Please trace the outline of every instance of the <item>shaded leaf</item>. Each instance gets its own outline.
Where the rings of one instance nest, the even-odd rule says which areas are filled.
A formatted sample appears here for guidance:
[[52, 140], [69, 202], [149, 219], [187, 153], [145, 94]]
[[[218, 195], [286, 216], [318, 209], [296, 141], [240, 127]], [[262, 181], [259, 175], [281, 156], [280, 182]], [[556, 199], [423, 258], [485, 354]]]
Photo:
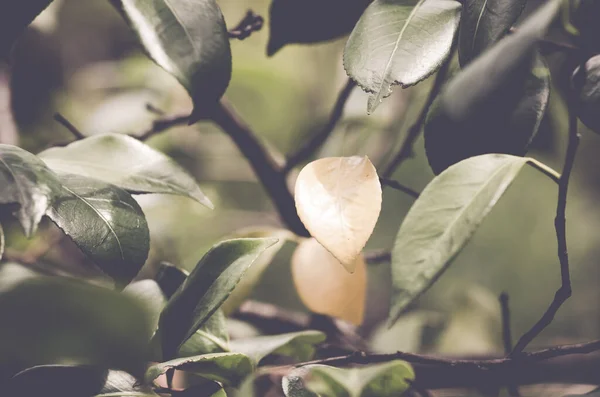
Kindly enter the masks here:
[[121, 0], [122, 8], [148, 54], [158, 65], [178, 79], [181, 84], [186, 88], [194, 103], [193, 120], [197, 120], [211, 111], [225, 91], [231, 78], [231, 52], [227, 30], [221, 11], [215, 0]]
[[152, 392], [149, 387], [145, 386], [139, 384], [139, 381], [126, 372], [120, 371], [115, 371], [111, 370], [101, 391], [100, 394], [93, 396], [96, 397], [155, 397], [159, 396]]
[[0, 363], [18, 363], [24, 367], [62, 362], [81, 363], [107, 368], [122, 369], [134, 374], [140, 374], [146, 364], [149, 336], [149, 319], [144, 307], [135, 300], [123, 294], [103, 288], [63, 279], [43, 277], [27, 277], [7, 288], [3, 288], [0, 294], [0, 317], [12, 320], [9, 327], [0, 327]]
[[407, 305], [425, 291], [441, 274], [471, 237], [479, 225], [508, 187], [528, 160], [524, 158], [498, 154], [490, 154], [470, 158], [452, 166], [431, 181], [423, 191], [406, 216], [401, 226], [392, 250], [392, 292], [390, 314], [390, 322], [395, 322]]
[[137, 299], [140, 303], [146, 307], [148, 312], [151, 316], [150, 328], [149, 329], [152, 334], [157, 330], [160, 314], [167, 301], [159, 286], [154, 280], [146, 279], [129, 284], [122, 292]]
[[504, 38], [456, 75], [446, 86], [431, 108], [425, 126], [425, 145], [428, 159], [434, 173], [438, 174], [449, 166], [466, 158], [487, 153], [499, 153], [524, 155], [531, 140], [536, 132], [548, 102], [549, 88], [549, 75], [546, 68], [537, 57], [536, 46], [557, 14], [561, 0], [552, 0], [542, 7], [525, 22], [516, 33]]
[[149, 229], [144, 215], [139, 205], [127, 192], [109, 184], [81, 176], [65, 174], [59, 177], [63, 187], [46, 215], [88, 256], [107, 274], [125, 285], [136, 276], [147, 258], [149, 250]]
[[572, 18], [573, 25], [579, 30], [579, 42], [586, 53], [593, 54], [598, 54], [600, 51], [600, 40], [597, 39], [600, 37], [600, 26], [598, 23], [598, 17], [600, 14], [600, 3], [596, 0], [578, 0], [577, 2], [573, 2], [576, 6], [575, 12]]
[[0, 59], [8, 58], [13, 45], [21, 34], [26, 28], [53, 0], [30, 0], [24, 3], [17, 0], [12, 1], [3, 1], [0, 5], [0, 26], [2, 26], [2, 35], [0, 35]]
[[371, 0], [273, 0], [270, 7], [270, 35], [267, 50], [269, 57], [287, 44], [296, 43], [316, 43], [334, 39], [349, 34], [352, 30], [363, 12]]
[[315, 352], [315, 345], [326, 341], [326, 336], [323, 332], [309, 330], [305, 331], [270, 336], [260, 336], [252, 338], [233, 340], [230, 345], [232, 351], [245, 354], [251, 358], [255, 365], [258, 365], [261, 360], [267, 356], [272, 354], [290, 357], [302, 361], [311, 360]]
[[300, 242], [291, 259], [292, 274], [296, 290], [302, 301], [311, 311], [342, 319], [359, 326], [363, 319], [365, 306], [367, 277], [365, 261], [361, 253], [354, 265], [356, 271], [352, 274], [348, 273], [332, 255], [313, 238]]
[[192, 357], [176, 359], [151, 366], [147, 371], [145, 377], [147, 383], [151, 382], [159, 376], [171, 369], [175, 369], [195, 374], [204, 378], [217, 381], [229, 385], [237, 385], [247, 376], [251, 373], [253, 369], [252, 364], [249, 358], [243, 354], [237, 353], [216, 353]]
[[166, 262], [161, 262], [159, 268], [155, 278], [157, 282], [165, 296], [169, 299], [181, 285], [190, 274], [186, 271], [176, 266]]
[[200, 189], [193, 177], [173, 160], [167, 156], [134, 138], [120, 134], [104, 134], [93, 136], [70, 144], [64, 147], [58, 147], [47, 149], [38, 155], [54, 172], [76, 174], [100, 180], [117, 186], [132, 193], [163, 193], [187, 196], [208, 207], [213, 208], [212, 204]]
[[403, 88], [414, 85], [428, 77], [438, 69], [449, 55], [454, 37], [459, 24], [461, 4], [453, 0], [375, 0], [366, 10], [349, 37], [344, 53], [344, 66], [349, 76], [359, 84], [363, 90], [371, 94], [368, 103], [368, 111], [372, 112], [381, 103], [382, 99], [390, 95], [393, 85], [400, 84]]
[[295, 196], [296, 207], [300, 218], [313, 237], [335, 256], [350, 273], [354, 272], [354, 264], [371, 235], [376, 224], [381, 210], [382, 192], [376, 169], [367, 157], [352, 156], [354, 157], [336, 157], [319, 159], [308, 164], [300, 172], [296, 181]]
[[178, 352], [178, 357], [188, 357], [211, 353], [225, 352], [230, 351], [229, 340], [229, 336], [227, 332], [226, 319], [222, 310], [218, 309], [192, 336], [183, 343]]
[[52, 203], [56, 194], [60, 188], [60, 183], [56, 175], [39, 159], [34, 155], [15, 146], [0, 144], [0, 204], [19, 204], [17, 216], [26, 236], [30, 237], [37, 229], [40, 220]]
[[285, 397], [320, 397], [307, 389], [305, 383], [304, 378], [308, 376], [310, 372], [310, 366], [305, 367], [300, 367], [293, 370], [287, 375], [282, 378], [282, 387]]
[[277, 239], [267, 238], [261, 239], [238, 239], [224, 241], [214, 246], [204, 256], [181, 286], [170, 299], [162, 313], [159, 324], [159, 332], [165, 357], [172, 357], [183, 343], [195, 333], [220, 306], [226, 299], [252, 263], [269, 247], [276, 243]]
[[463, 3], [458, 46], [458, 50], [460, 63], [464, 66], [479, 55], [486, 49], [505, 36], [521, 14], [528, 0], [465, 0]]
[[[574, 107], [580, 120], [589, 128], [595, 132], [600, 133], [600, 55], [596, 55], [585, 62], [585, 72], [579, 68], [575, 71], [573, 79], [573, 85], [576, 86], [578, 94], [578, 104]], [[583, 80], [581, 84], [576, 80]]]
[[3, 391], [7, 396], [22, 397], [34, 397], [46, 395], [51, 396], [72, 397], [93, 396], [101, 390], [107, 376], [107, 370], [91, 366], [57, 365], [44, 365], [29, 368], [17, 374], [10, 379], [7, 384], [3, 384]]

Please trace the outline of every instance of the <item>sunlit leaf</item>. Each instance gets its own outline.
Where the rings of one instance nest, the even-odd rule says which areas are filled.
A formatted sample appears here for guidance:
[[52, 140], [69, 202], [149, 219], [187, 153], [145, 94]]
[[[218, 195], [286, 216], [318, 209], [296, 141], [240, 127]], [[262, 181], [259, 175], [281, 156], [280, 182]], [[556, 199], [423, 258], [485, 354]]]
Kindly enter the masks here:
[[490, 154], [470, 158], [452, 166], [431, 181], [411, 208], [400, 228], [392, 252], [392, 292], [390, 314], [390, 321], [395, 322], [407, 305], [426, 290], [441, 274], [471, 237], [479, 225], [508, 187], [528, 160], [524, 158], [498, 154]]
[[147, 383], [151, 382], [159, 376], [171, 369], [175, 369], [195, 374], [204, 378], [217, 381], [229, 385], [237, 385], [248, 375], [252, 372], [253, 368], [251, 361], [246, 355], [238, 353], [216, 353], [177, 359], [157, 364], [150, 367], [147, 371], [145, 377]]
[[376, 169], [367, 157], [342, 157], [324, 158], [311, 162], [302, 169], [296, 181], [295, 198], [298, 215], [311, 234], [316, 239], [340, 261], [349, 272], [354, 272], [354, 264], [372, 233], [378, 219], [381, 208], [382, 192]]
[[507, 36], [471, 63], [449, 82], [431, 108], [425, 127], [425, 145], [429, 162], [434, 173], [438, 174], [449, 166], [469, 157], [490, 153], [524, 155], [538, 127], [548, 102], [549, 88], [549, 73], [537, 55], [536, 46], [557, 14], [561, 0], [552, 0], [539, 9], [520, 26], [517, 33]]
[[30, 236], [35, 232], [42, 217], [53, 202], [55, 196], [60, 189], [60, 183], [56, 175], [36, 156], [15, 146], [0, 144], [0, 204], [19, 204], [17, 215], [21, 225], [26, 235]]
[[127, 192], [112, 185], [82, 176], [65, 174], [60, 176], [60, 181], [63, 185], [58, 195], [47, 212], [48, 217], [88, 256], [106, 273], [121, 283], [128, 283], [139, 271], [147, 258], [149, 250], [149, 229], [144, 215], [138, 204]]
[[304, 241], [298, 245], [291, 259], [292, 275], [296, 289], [302, 301], [311, 311], [343, 319], [356, 325], [361, 323], [364, 315], [366, 292], [366, 266], [362, 254], [356, 259], [354, 274], [347, 273], [336, 259], [313, 238]]
[[208, 207], [213, 208], [212, 204], [200, 189], [193, 177], [173, 160], [167, 156], [134, 138], [120, 134], [104, 134], [93, 136], [70, 144], [64, 147], [57, 147], [48, 149], [38, 154], [54, 172], [75, 174], [97, 179], [114, 185], [133, 193], [160, 193], [181, 195], [189, 197]]
[[461, 65], [465, 65], [503, 37], [510, 29], [521, 14], [528, 0], [464, 0], [460, 28], [458, 52]]
[[24, 397], [47, 396], [75, 397], [90, 396], [94, 395], [101, 390], [107, 376], [108, 370], [91, 366], [81, 365], [82, 366], [70, 365], [43, 365], [29, 368], [15, 375], [9, 380], [2, 385], [3, 393], [8, 396], [20, 396]]
[[230, 345], [232, 351], [236, 352], [243, 353], [250, 357], [257, 366], [264, 357], [272, 354], [291, 357], [300, 361], [306, 361], [311, 359], [315, 352], [315, 345], [325, 341], [326, 335], [321, 331], [304, 331], [277, 335], [261, 336], [252, 338], [233, 340]]
[[371, 94], [368, 104], [368, 112], [374, 111], [384, 98], [391, 94], [392, 86], [396, 84], [406, 87], [417, 84], [435, 72], [449, 55], [453, 40], [459, 24], [461, 5], [457, 0], [375, 0], [365, 11], [350, 36], [344, 52], [344, 65], [348, 75], [360, 85], [362, 89]]
[[[596, 55], [585, 62], [585, 70], [583, 74], [579, 67], [575, 72], [573, 79], [573, 85], [578, 86], [578, 106], [575, 107], [579, 119], [589, 128], [595, 132], [600, 133], [600, 55]], [[582, 83], [577, 81], [583, 79]]]
[[225, 91], [231, 77], [231, 52], [227, 30], [221, 11], [215, 0], [120, 0], [124, 13], [139, 37], [146, 51], [156, 63], [179, 80], [189, 93], [194, 103], [193, 120], [211, 111]]
[[166, 358], [174, 356], [180, 346], [198, 330], [226, 299], [244, 274], [261, 253], [278, 241], [270, 237], [262, 239], [238, 239], [224, 241], [214, 246], [200, 261], [189, 276], [171, 298], [161, 315], [158, 334], [162, 342], [163, 353]]
[[161, 311], [162, 311], [167, 301], [163, 293], [158, 285], [154, 280], [146, 279], [129, 284], [128, 286], [124, 288], [123, 293], [127, 294], [137, 299], [140, 303], [146, 307], [148, 312], [151, 316], [150, 331], [152, 333], [156, 332]]
[[227, 332], [226, 319], [222, 310], [218, 309], [192, 336], [183, 343], [178, 352], [178, 357], [188, 357], [211, 353], [225, 352], [230, 351], [229, 340], [229, 336]]

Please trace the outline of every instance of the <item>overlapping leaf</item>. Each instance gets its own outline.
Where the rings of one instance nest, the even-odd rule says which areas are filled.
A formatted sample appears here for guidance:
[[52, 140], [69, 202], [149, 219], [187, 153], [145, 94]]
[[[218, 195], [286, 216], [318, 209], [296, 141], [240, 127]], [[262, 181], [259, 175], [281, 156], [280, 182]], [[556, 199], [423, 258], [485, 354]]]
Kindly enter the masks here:
[[158, 284], [154, 280], [146, 279], [129, 284], [128, 286], [124, 288], [123, 293], [124, 293], [135, 298], [143, 305], [147, 308], [147, 310], [151, 317], [150, 328], [150, 332], [154, 333], [158, 327], [158, 323], [161, 311], [162, 311], [166, 303], [166, 299]]
[[211, 353], [225, 352], [230, 351], [229, 340], [229, 336], [227, 332], [226, 319], [222, 310], [218, 309], [192, 336], [183, 343], [178, 352], [178, 357], [188, 357]]
[[[71, 397], [92, 396], [102, 389], [104, 383], [108, 372], [106, 369], [85, 365], [54, 365], [44, 365], [32, 367], [24, 370], [15, 375], [8, 381], [3, 383], [3, 392], [8, 396], [17, 396], [30, 397], [48, 395], [48, 396], [59, 395], [62, 397]], [[68, 388], [64, 386], [68, 384]]]
[[585, 62], [585, 72], [578, 68], [575, 72], [573, 80], [578, 92], [578, 106], [575, 107], [577, 114], [581, 121], [589, 128], [595, 132], [600, 133], [600, 55], [596, 55]]

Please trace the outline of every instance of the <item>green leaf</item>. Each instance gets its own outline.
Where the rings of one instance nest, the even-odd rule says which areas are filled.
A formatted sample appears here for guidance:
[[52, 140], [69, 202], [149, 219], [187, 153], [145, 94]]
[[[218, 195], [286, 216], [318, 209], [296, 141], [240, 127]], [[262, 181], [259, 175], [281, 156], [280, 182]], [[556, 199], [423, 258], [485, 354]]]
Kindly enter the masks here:
[[167, 358], [173, 357], [181, 345], [197, 331], [212, 314], [216, 311], [229, 295], [244, 274], [261, 253], [279, 240], [271, 238], [243, 239], [228, 240], [215, 245], [204, 256], [181, 286], [170, 299], [161, 315], [158, 333], [162, 341], [163, 353]]
[[107, 376], [107, 370], [91, 366], [59, 365], [45, 365], [29, 368], [15, 375], [7, 382], [2, 385], [3, 393], [8, 396], [13, 396], [32, 397], [45, 395], [50, 396], [73, 397], [91, 396], [97, 393], [102, 387]]
[[146, 364], [148, 343], [150, 336], [148, 329], [149, 317], [144, 308], [135, 300], [115, 291], [69, 280], [39, 276], [33, 277], [27, 276], [0, 291], [0, 317], [6, 319], [10, 319], [10, 326], [0, 327], [0, 364], [13, 363], [26, 367], [64, 362], [93, 365], [103, 368], [121, 369], [140, 376]]
[[460, 64], [464, 66], [479, 55], [486, 49], [505, 36], [521, 14], [528, 0], [465, 0], [463, 4], [463, 9], [461, 19], [458, 48]]
[[[577, 87], [578, 97], [577, 95], [578, 103], [575, 107], [578, 117], [585, 125], [596, 133], [600, 133], [600, 55], [597, 55], [586, 61], [584, 74], [580, 68], [575, 71], [573, 79], [573, 85]], [[581, 83], [577, 80], [583, 80]]]
[[352, 30], [371, 0], [273, 0], [270, 9], [270, 35], [266, 53], [271, 56], [288, 43], [316, 43], [334, 39], [349, 34]]
[[201, 116], [206, 115], [213, 109], [225, 91], [230, 81], [232, 68], [230, 47], [227, 29], [220, 9], [215, 0], [121, 0], [122, 10], [138, 35], [142, 44], [149, 55], [158, 65], [178, 79], [181, 84], [186, 88], [194, 103], [194, 110], [192, 114], [192, 121], [198, 120]]
[[293, 370], [287, 375], [282, 378], [282, 387], [285, 397], [319, 397], [314, 393], [308, 390], [305, 385], [304, 378], [308, 376], [310, 372], [310, 365], [305, 367], [300, 367]]
[[226, 319], [222, 310], [218, 309], [188, 340], [183, 343], [178, 352], [178, 357], [189, 357], [204, 354], [230, 351], [229, 340], [226, 324]]
[[25, 233], [28, 238], [35, 232], [42, 217], [53, 202], [56, 192], [60, 190], [60, 183], [57, 177], [42, 161], [32, 154], [15, 146], [0, 144], [0, 204], [19, 204], [17, 216]]
[[60, 176], [60, 180], [63, 185], [59, 195], [46, 214], [88, 256], [107, 274], [119, 282], [126, 284], [136, 276], [147, 258], [149, 250], [149, 229], [144, 215], [138, 203], [125, 191], [109, 184], [81, 176], [65, 174]]
[[99, 395], [94, 396], [97, 397], [147, 397], [158, 396], [149, 390], [149, 388], [138, 384], [138, 380], [127, 373], [122, 371], [116, 371], [110, 370], [108, 376]]
[[425, 126], [425, 144], [428, 160], [435, 174], [466, 158], [487, 153], [499, 153], [524, 155], [530, 142], [537, 130], [548, 101], [549, 89], [548, 72], [537, 55], [537, 44], [557, 15], [561, 0], [551, 0], [526, 20], [516, 33], [504, 38], [456, 75], [446, 86], [431, 108]]
[[231, 351], [243, 353], [250, 357], [256, 366], [265, 357], [272, 354], [291, 357], [300, 361], [306, 361], [311, 359], [315, 352], [315, 345], [326, 341], [326, 336], [323, 332], [309, 330], [305, 331], [269, 336], [262, 336], [251, 338], [234, 340], [230, 343]]
[[192, 357], [176, 359], [151, 366], [147, 371], [145, 377], [146, 383], [150, 383], [159, 376], [171, 369], [175, 369], [195, 374], [204, 378], [217, 381], [229, 385], [238, 385], [245, 377], [251, 373], [253, 368], [250, 359], [243, 354], [237, 353], [215, 353]]
[[358, 368], [343, 369], [322, 365], [310, 366], [310, 375], [307, 382], [308, 389], [323, 397], [338, 397], [342, 396], [353, 397], [393, 397], [402, 395], [410, 386], [409, 381], [415, 380], [415, 375], [410, 365], [403, 361], [396, 360], [386, 363], [369, 365]]
[[129, 284], [124, 288], [123, 293], [135, 298], [143, 305], [147, 308], [148, 313], [151, 315], [151, 319], [149, 331], [152, 334], [157, 330], [160, 314], [166, 304], [166, 298], [155, 280], [146, 279]]
[[406, 216], [397, 235], [392, 251], [392, 292], [389, 322], [395, 322], [407, 305], [425, 291], [442, 273], [472, 236], [476, 229], [517, 175], [528, 159], [514, 156], [497, 154], [490, 154], [470, 158], [452, 166], [431, 181], [423, 191]]
[[585, 53], [592, 54], [598, 54], [600, 51], [600, 40], [597, 39], [600, 37], [600, 25], [598, 25], [598, 17], [600, 14], [600, 3], [596, 0], [578, 0], [580, 1], [573, 2], [577, 7], [572, 18], [574, 26], [579, 30], [579, 36], [578, 40], [583, 48]]
[[160, 263], [158, 271], [155, 278], [162, 291], [169, 300], [172, 296], [185, 280], [189, 274], [188, 272], [178, 267], [167, 262]]
[[132, 193], [155, 193], [174, 194], [189, 197], [208, 207], [213, 208], [212, 204], [200, 189], [192, 176], [169, 157], [134, 138], [120, 134], [103, 134], [93, 136], [70, 144], [65, 147], [49, 148], [38, 155], [54, 172], [75, 174], [97, 179], [117, 186]]
[[461, 4], [453, 0], [375, 0], [365, 11], [350, 36], [344, 52], [344, 66], [349, 76], [359, 84], [366, 92], [371, 93], [368, 103], [368, 112], [374, 111], [384, 98], [391, 94], [392, 85], [399, 84], [404, 88], [414, 85], [428, 77], [438, 69], [449, 55], [454, 37], [459, 24]]

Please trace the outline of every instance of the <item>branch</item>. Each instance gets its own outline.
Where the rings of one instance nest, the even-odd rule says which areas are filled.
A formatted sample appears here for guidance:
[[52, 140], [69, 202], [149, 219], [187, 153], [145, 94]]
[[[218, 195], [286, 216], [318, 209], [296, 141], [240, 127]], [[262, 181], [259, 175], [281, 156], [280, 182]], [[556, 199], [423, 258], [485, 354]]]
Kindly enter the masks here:
[[261, 31], [264, 23], [264, 18], [250, 10], [249, 9], [243, 19], [239, 22], [237, 26], [228, 32], [230, 38], [241, 40], [243, 40], [250, 36], [254, 32]]
[[348, 79], [345, 85], [339, 94], [330, 116], [328, 123], [299, 149], [295, 153], [291, 154], [283, 168], [282, 172], [287, 175], [293, 168], [310, 157], [329, 137], [342, 117], [344, 108], [356, 84], [352, 79]]
[[[501, 308], [502, 322], [502, 335], [505, 353], [506, 355], [510, 354], [513, 348], [512, 339], [510, 316], [509, 298], [508, 293], [504, 292], [500, 295], [499, 300]], [[512, 397], [519, 397], [520, 393], [518, 387], [513, 384], [509, 384], [507, 387], [509, 395]]]
[[54, 116], [54, 120], [61, 124], [63, 126], [74, 136], [75, 140], [81, 140], [86, 138], [86, 136], [76, 127], [68, 120], [61, 114], [57, 112]]
[[[185, 125], [189, 125], [190, 119], [190, 115], [177, 115], [175, 116], [167, 117], [155, 120], [152, 125], [149, 129], [134, 137], [139, 140], [144, 141], [155, 135], [163, 132], [171, 128], [178, 126]], [[151, 105], [147, 105], [147, 109], [154, 113], [161, 111]]]
[[381, 250], [377, 251], [374, 251], [365, 253], [365, 259], [367, 263], [371, 265], [375, 265], [385, 263], [389, 263], [391, 260], [391, 252], [386, 250]]
[[419, 193], [412, 189], [407, 187], [396, 181], [392, 179], [383, 178], [379, 178], [380, 180], [381, 185], [390, 187], [396, 190], [402, 191], [403, 192], [416, 199], [420, 196], [420, 193]]

